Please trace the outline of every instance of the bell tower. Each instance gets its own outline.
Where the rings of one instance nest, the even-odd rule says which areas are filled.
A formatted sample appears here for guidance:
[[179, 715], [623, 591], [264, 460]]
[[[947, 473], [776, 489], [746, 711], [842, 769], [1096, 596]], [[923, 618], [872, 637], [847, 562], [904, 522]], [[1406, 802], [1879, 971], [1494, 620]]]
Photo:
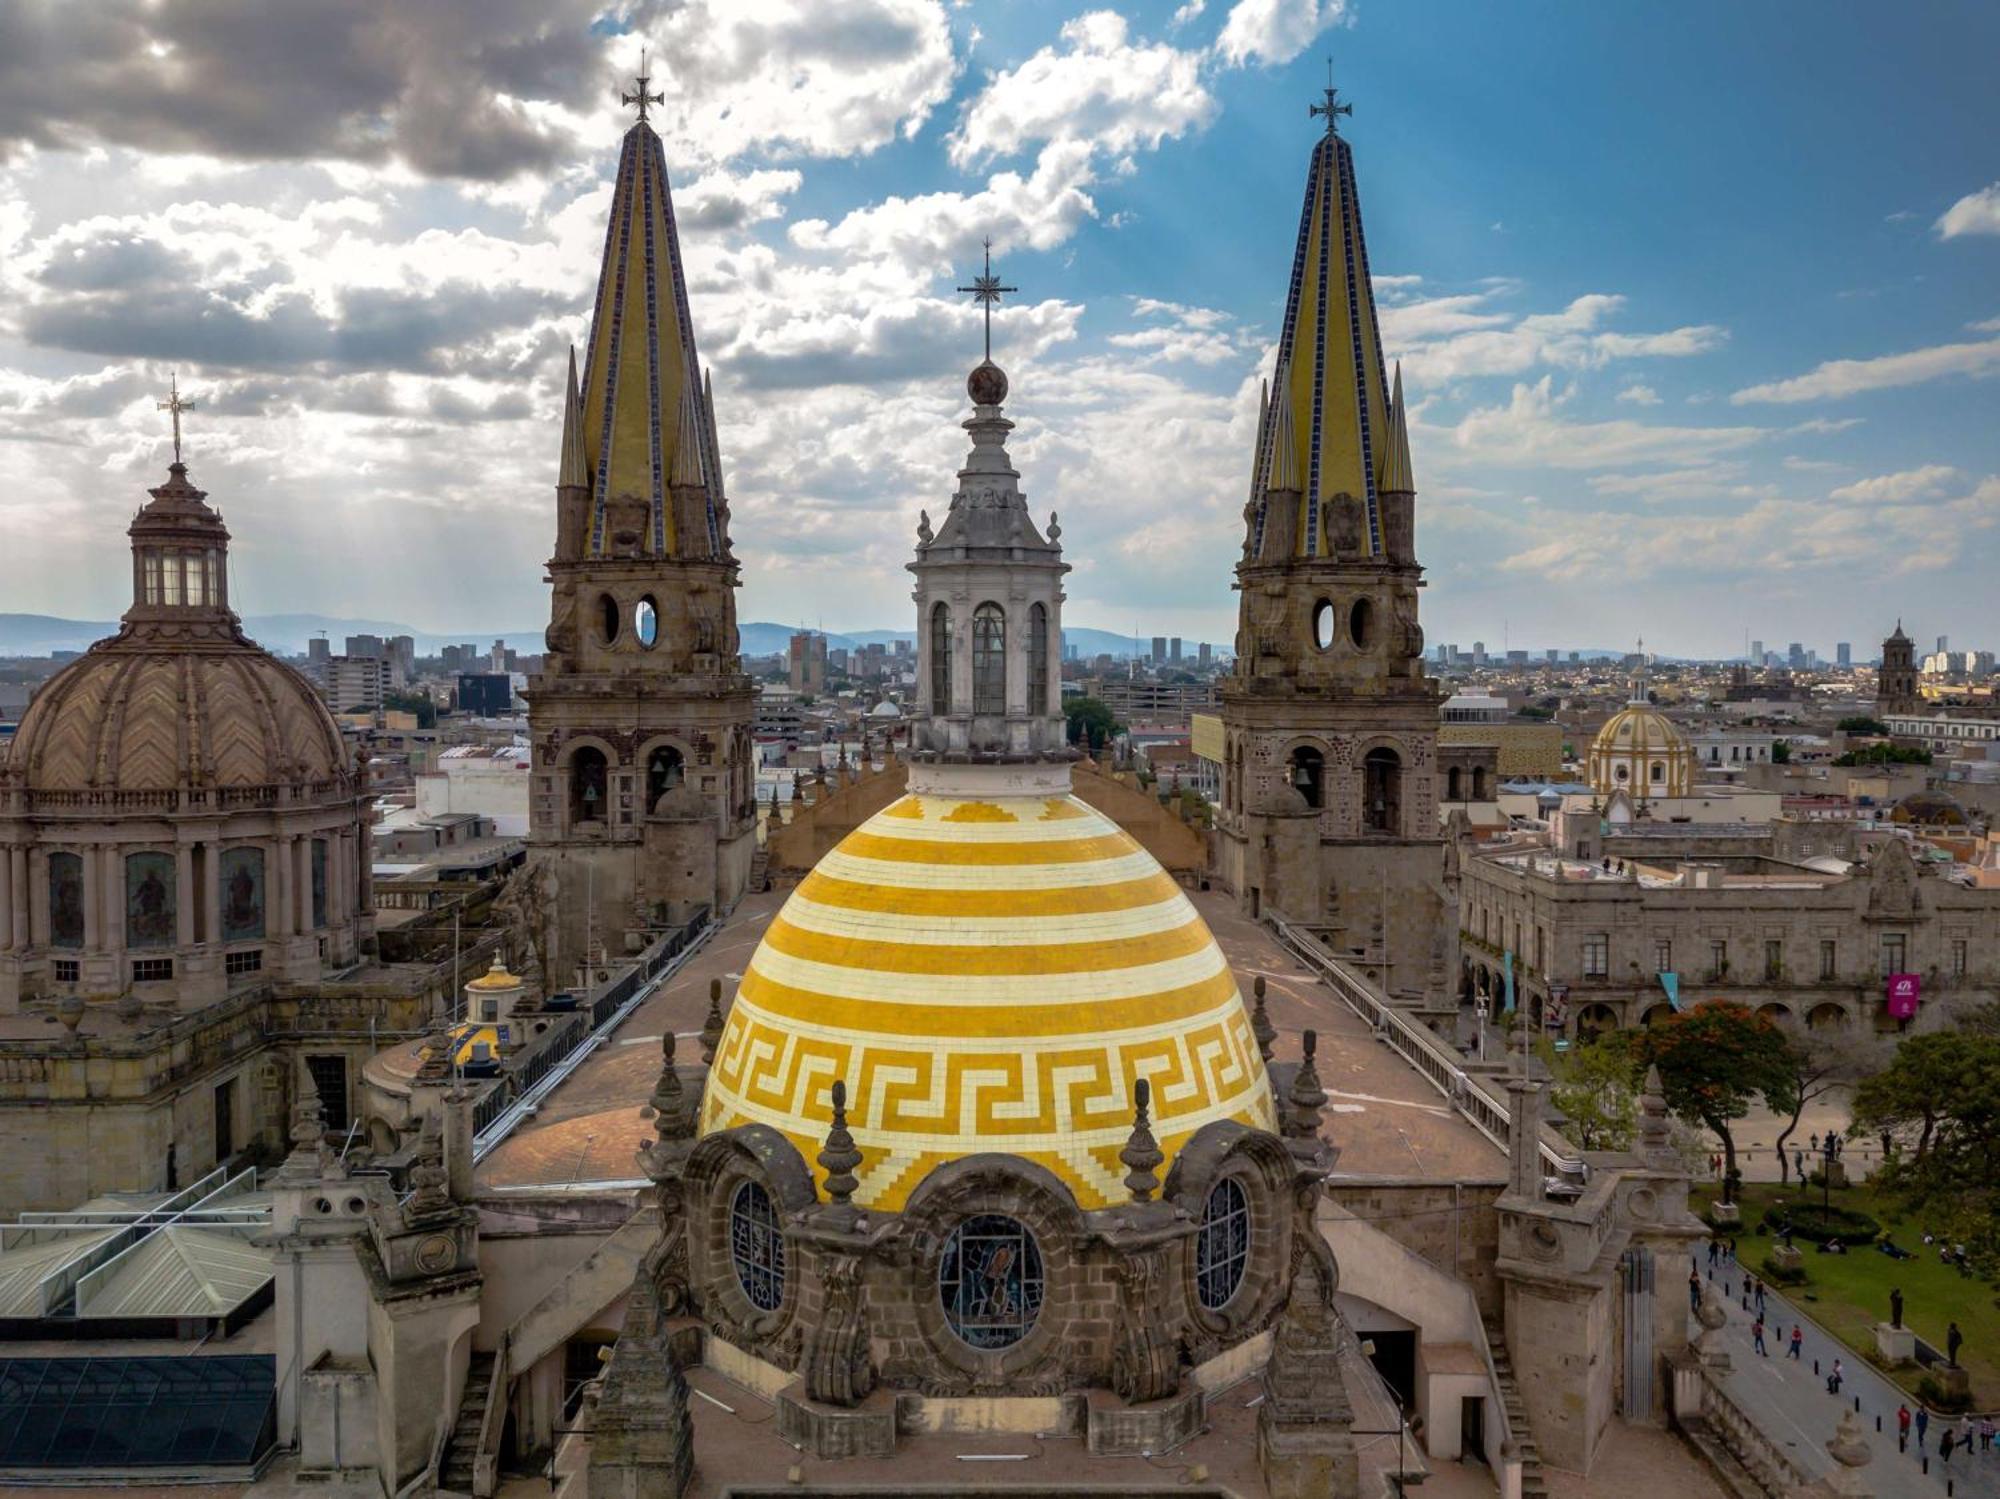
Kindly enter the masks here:
[[1907, 636], [1899, 619], [1894, 633], [1883, 641], [1881, 666], [1878, 677], [1877, 716], [1908, 715], [1917, 712], [1920, 704], [1914, 642]]
[[753, 688], [740, 666], [734, 595], [740, 575], [731, 547], [710, 384], [698, 359], [661, 139], [647, 121], [649, 79], [642, 73], [626, 101], [640, 114], [623, 139], [584, 370], [571, 355], [556, 492], [556, 544], [547, 567], [552, 599], [543, 669], [529, 684], [532, 755], [531, 844], [534, 858], [555, 879], [555, 971], [567, 974], [591, 946], [615, 951], [650, 926], [683, 920], [701, 903], [726, 911], [745, 888], [754, 842]]
[[1225, 756], [1218, 844], [1219, 871], [1247, 911], [1273, 910], [1322, 934], [1332, 948], [1374, 976], [1390, 993], [1415, 1003], [1442, 990], [1451, 941], [1435, 780], [1439, 690], [1424, 670], [1417, 595], [1424, 582], [1414, 549], [1415, 491], [1400, 370], [1384, 368], [1350, 146], [1335, 127], [1350, 110], [1331, 87], [1312, 113], [1327, 122], [1312, 152], [1276, 364], [1261, 405], [1236, 586], [1240, 593], [1235, 673], [1222, 686]]

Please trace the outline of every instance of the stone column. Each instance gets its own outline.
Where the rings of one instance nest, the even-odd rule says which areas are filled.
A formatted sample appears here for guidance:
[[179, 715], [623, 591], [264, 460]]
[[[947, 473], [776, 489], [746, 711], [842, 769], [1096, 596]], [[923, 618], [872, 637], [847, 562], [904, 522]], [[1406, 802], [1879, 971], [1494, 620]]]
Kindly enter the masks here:
[[297, 930], [302, 933], [312, 933], [315, 929], [311, 882], [312, 837], [303, 835], [293, 840], [293, 849], [296, 896]]
[[108, 945], [103, 939], [104, 913], [109, 882], [104, 849], [93, 845], [82, 849], [82, 871], [84, 902], [84, 950], [90, 952], [100, 951]]
[[117, 984], [122, 987], [129, 976], [123, 969], [123, 956], [126, 944], [124, 859], [125, 851], [121, 845], [113, 844], [99, 848], [100, 878], [87, 882], [87, 889], [94, 885], [100, 893], [100, 912], [98, 948], [112, 955]]
[[24, 854], [23, 868], [28, 896], [28, 922], [19, 944], [23, 949], [40, 944], [46, 946], [49, 940], [50, 925], [47, 880], [47, 856], [41, 849], [20, 851]]
[[292, 935], [290, 890], [291, 882], [291, 839], [281, 834], [266, 848], [267, 876], [266, 906], [269, 935], [274, 938], [284, 938]]
[[16, 926], [14, 900], [16, 881], [14, 870], [14, 852], [11, 847], [0, 847], [0, 953], [12, 952], [14, 945], [14, 935]]
[[221, 900], [222, 894], [221, 867], [222, 847], [218, 838], [210, 838], [205, 845], [205, 860], [204, 875], [206, 918], [201, 940], [218, 946], [222, 943]]
[[26, 949], [32, 942], [29, 865], [28, 853], [26, 847], [15, 847], [9, 851], [8, 857], [11, 866], [12, 889], [11, 900], [13, 915], [14, 943], [17, 949]]
[[176, 945], [184, 952], [193, 947], [199, 939], [196, 928], [197, 891], [194, 873], [193, 844], [184, 841], [177, 843], [175, 850], [176, 916]]

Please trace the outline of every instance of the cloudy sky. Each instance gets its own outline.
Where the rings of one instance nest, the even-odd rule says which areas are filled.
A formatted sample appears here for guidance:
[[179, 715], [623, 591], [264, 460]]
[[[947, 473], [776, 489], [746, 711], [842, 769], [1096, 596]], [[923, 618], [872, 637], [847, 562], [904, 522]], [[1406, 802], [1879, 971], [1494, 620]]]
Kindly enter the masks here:
[[1951, 5], [1492, 5], [1489, 0], [1130, 0], [1104, 7], [1036, 0], [9, 0], [0, 6], [0, 610], [104, 618], [124, 606], [123, 526], [168, 456], [157, 399], [173, 369], [202, 404], [188, 420], [191, 463], [234, 529], [240, 609], [385, 616], [431, 631], [533, 627], [543, 619], [564, 351], [583, 339], [622, 116], [613, 92], [650, 42], [703, 356], [712, 366], [748, 618], [901, 627], [916, 509], [942, 507], [962, 450], [962, 372], [978, 357], [975, 314], [954, 295], [986, 234], [1020, 296], [995, 329], [1030, 502], [1062, 512], [1073, 624], [1226, 640], [1258, 377], [1269, 365], [1313, 132], [1304, 113], [1332, 54], [1346, 95], [1387, 341], [1406, 363], [1432, 641], [1615, 646], [1638, 632], [1664, 651], [1729, 654], [1746, 639], [1874, 642], [1900, 613], [1918, 636], [2000, 646], [2000, 90], [2000, 8]]

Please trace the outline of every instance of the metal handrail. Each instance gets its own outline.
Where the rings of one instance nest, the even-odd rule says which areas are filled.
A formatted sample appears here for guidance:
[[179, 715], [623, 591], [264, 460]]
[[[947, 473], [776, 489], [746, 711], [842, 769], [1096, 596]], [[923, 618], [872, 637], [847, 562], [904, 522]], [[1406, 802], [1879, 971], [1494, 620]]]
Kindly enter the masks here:
[[[1264, 917], [1287, 950], [1307, 964], [1374, 1032], [1441, 1094], [1458, 1114], [1503, 1151], [1511, 1150], [1512, 1120], [1507, 1104], [1487, 1093], [1480, 1081], [1466, 1072], [1457, 1057], [1425, 1028], [1402, 1013], [1364, 979], [1331, 955], [1315, 938], [1275, 912], [1266, 912]], [[1585, 1161], [1556, 1148], [1544, 1134], [1537, 1142], [1539, 1153], [1554, 1174], [1583, 1181], [1588, 1175]]]

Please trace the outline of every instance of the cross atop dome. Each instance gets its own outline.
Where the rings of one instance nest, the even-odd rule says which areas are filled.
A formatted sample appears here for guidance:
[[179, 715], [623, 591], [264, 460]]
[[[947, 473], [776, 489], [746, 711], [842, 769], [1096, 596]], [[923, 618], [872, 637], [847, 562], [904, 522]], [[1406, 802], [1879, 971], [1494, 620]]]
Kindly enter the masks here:
[[637, 107], [639, 122], [646, 123], [650, 105], [665, 105], [664, 93], [648, 93], [648, 87], [651, 83], [647, 50], [642, 49], [641, 66], [635, 78], [636, 91], [630, 93], [620, 92], [621, 105]]
[[1309, 119], [1324, 116], [1326, 120], [1326, 133], [1330, 138], [1337, 135], [1337, 120], [1340, 115], [1352, 116], [1353, 105], [1338, 101], [1338, 92], [1332, 81], [1332, 59], [1328, 57], [1328, 85], [1324, 91], [1324, 104], [1309, 105]]
[[984, 241], [984, 273], [974, 277], [972, 286], [961, 286], [955, 289], [971, 295], [975, 303], [983, 307], [985, 316], [985, 359], [991, 361], [991, 318], [993, 310], [1003, 295], [1017, 293], [1020, 289], [1015, 286], [1002, 285], [1000, 278], [991, 271], [991, 240], [989, 235]]
[[170, 395], [168, 399], [156, 403], [156, 409], [171, 412], [174, 467], [182, 466], [182, 439], [180, 417], [183, 412], [194, 408], [195, 402], [178, 396], [177, 371], [170, 378]]

